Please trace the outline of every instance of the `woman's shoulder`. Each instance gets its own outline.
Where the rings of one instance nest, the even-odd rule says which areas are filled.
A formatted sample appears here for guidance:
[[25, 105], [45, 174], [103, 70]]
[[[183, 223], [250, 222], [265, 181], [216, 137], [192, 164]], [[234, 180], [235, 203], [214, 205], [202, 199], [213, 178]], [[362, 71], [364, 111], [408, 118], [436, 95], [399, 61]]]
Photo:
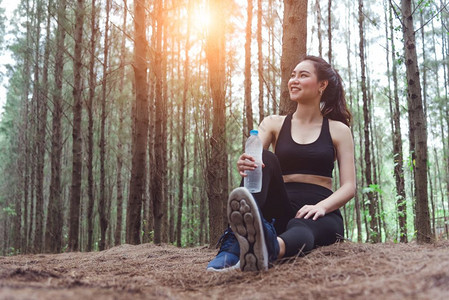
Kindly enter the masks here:
[[271, 115], [266, 117], [260, 122], [259, 129], [266, 132], [270, 132], [272, 134], [276, 134], [280, 130], [285, 119], [285, 116], [275, 115]]
[[329, 127], [330, 133], [333, 139], [339, 139], [337, 140], [343, 139], [352, 138], [352, 135], [351, 130], [349, 126], [340, 121], [329, 119]]
[[340, 121], [331, 119], [327, 119], [329, 120], [329, 126], [332, 127], [337, 130], [350, 130], [349, 126]]
[[284, 115], [270, 115], [266, 117], [265, 117], [262, 122], [277, 123], [281, 123], [285, 120], [286, 116]]
[[269, 127], [271, 129], [275, 129], [283, 124], [284, 121], [286, 116], [284, 115], [269, 115], [263, 119], [260, 125], [261, 126]]

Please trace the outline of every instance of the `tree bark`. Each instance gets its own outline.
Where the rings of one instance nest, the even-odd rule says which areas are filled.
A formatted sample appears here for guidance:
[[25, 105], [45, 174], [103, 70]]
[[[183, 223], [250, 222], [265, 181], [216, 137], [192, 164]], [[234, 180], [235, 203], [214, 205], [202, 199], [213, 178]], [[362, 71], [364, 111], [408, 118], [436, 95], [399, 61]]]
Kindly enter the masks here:
[[257, 34], [258, 56], [258, 71], [259, 93], [258, 101], [259, 107], [259, 124], [264, 118], [264, 114], [265, 114], [263, 101], [264, 91], [263, 87], [264, 83], [263, 55], [262, 48], [263, 44], [262, 35], [262, 14], [263, 16], [262, 0], [257, 0]]
[[40, 74], [40, 69], [39, 65], [41, 52], [40, 51], [41, 28], [42, 16], [42, 9], [43, 3], [38, 0], [33, 3], [33, 11], [29, 15], [34, 21], [33, 27], [28, 27], [29, 33], [33, 35], [32, 45], [29, 48], [34, 50], [33, 67], [33, 86], [32, 93], [31, 110], [27, 118], [29, 125], [29, 131], [30, 138], [28, 142], [29, 152], [27, 160], [29, 159], [26, 167], [30, 169], [29, 178], [23, 181], [26, 185], [25, 195], [29, 194], [26, 190], [30, 189], [30, 195], [25, 197], [23, 226], [24, 226], [23, 234], [22, 253], [29, 253], [31, 246], [32, 236], [31, 232], [33, 227], [34, 217], [34, 198], [36, 183], [36, 165], [38, 153], [36, 152], [37, 146], [39, 142], [38, 138], [39, 134], [40, 98], [40, 86], [39, 82]]
[[66, 32], [64, 28], [66, 11], [66, 0], [61, 0], [57, 8], [57, 22], [56, 43], [55, 66], [54, 74], [55, 82], [55, 91], [53, 95], [52, 128], [51, 167], [51, 173], [50, 194], [48, 207], [46, 233], [45, 234], [45, 248], [46, 252], [56, 253], [61, 251], [63, 219], [62, 208], [61, 168], [62, 147], [63, 147], [61, 122], [63, 113], [62, 92], [63, 79], [64, 57], [65, 48], [64, 44]]
[[82, 47], [84, 17], [84, 0], [77, 0], [77, 6], [75, 12], [75, 23], [74, 56], [73, 61], [74, 67], [73, 71], [74, 75], [73, 98], [74, 96], [73, 115], [73, 129], [72, 136], [73, 140], [72, 145], [72, 182], [71, 189], [70, 212], [68, 246], [71, 251], [79, 251], [79, 225], [80, 211], [81, 189], [82, 155], [82, 135], [81, 131], [82, 111], [82, 82], [81, 78], [82, 58], [81, 56], [82, 52], [81, 45]]
[[148, 161], [147, 176], [146, 182], [148, 182], [148, 201], [144, 201], [143, 206], [143, 225], [144, 237], [143, 242], [149, 242], [154, 236], [154, 235], [150, 237], [150, 233], [154, 225], [154, 218], [152, 209], [153, 205], [153, 192], [154, 176], [156, 162], [155, 151], [156, 114], [155, 109], [155, 68], [156, 56], [153, 50], [156, 46], [156, 38], [157, 34], [153, 33], [157, 31], [157, 18], [151, 18], [151, 25], [153, 34], [151, 35], [150, 46], [147, 50], [150, 63], [149, 64], [148, 78], [149, 86], [148, 94], [149, 108], [149, 119], [148, 142]]
[[179, 154], [179, 163], [178, 176], [179, 180], [178, 183], [179, 189], [176, 232], [176, 245], [181, 248], [182, 226], [182, 215], [184, 195], [184, 183], [185, 163], [185, 159], [186, 149], [185, 149], [187, 129], [186, 127], [187, 95], [190, 82], [190, 74], [189, 70], [190, 64], [189, 54], [190, 46], [190, 38], [191, 16], [191, 0], [189, 0], [188, 3], [187, 19], [188, 17], [187, 26], [186, 41], [185, 52], [184, 75], [184, 81], [182, 101], [181, 122], [181, 130]]
[[106, 184], [105, 186], [106, 176], [105, 164], [106, 156], [106, 142], [105, 131], [107, 114], [106, 109], [107, 78], [109, 49], [109, 19], [111, 0], [106, 0], [106, 15], [104, 37], [104, 50], [103, 54], [104, 56], [103, 67], [102, 90], [101, 107], [100, 130], [100, 196], [98, 208], [100, 220], [100, 240], [99, 247], [100, 251], [105, 249], [106, 243], [106, 231], [108, 227], [109, 220], [108, 219], [108, 211], [107, 211], [109, 199], [106, 199]]
[[114, 241], [115, 245], [121, 245], [122, 236], [121, 231], [122, 233], [123, 207], [123, 187], [122, 178], [123, 156], [123, 144], [121, 136], [123, 128], [124, 116], [125, 105], [126, 97], [123, 93], [124, 82], [125, 76], [125, 54], [126, 50], [125, 46], [126, 38], [126, 28], [127, 14], [128, 8], [126, 0], [124, 0], [123, 21], [122, 27], [124, 32], [122, 36], [121, 44], [120, 57], [120, 64], [121, 74], [119, 86], [119, 90], [121, 94], [119, 101], [120, 108], [119, 109], [119, 138], [117, 148], [117, 177], [116, 181], [117, 197], [117, 209], [116, 228], [114, 237]]
[[[393, 91], [394, 105], [392, 110], [393, 130], [393, 148], [394, 170], [395, 183], [397, 196], [397, 208], [399, 228], [399, 240], [404, 243], [408, 242], [407, 229], [407, 217], [406, 198], [404, 177], [402, 139], [400, 119], [400, 110], [398, 90], [397, 62], [396, 57], [396, 48], [394, 42], [394, 32], [392, 12], [391, 6], [389, 9], [389, 25], [390, 33], [391, 51], [392, 69]], [[390, 98], [390, 107], [392, 102]], [[388, 63], [388, 56], [387, 61]]]
[[331, 64], [332, 64], [332, 0], [328, 0], [328, 63]]
[[145, 196], [145, 175], [146, 153], [148, 133], [148, 98], [147, 67], [146, 50], [147, 46], [146, 33], [146, 22], [145, 1], [134, 1], [134, 27], [135, 31], [134, 40], [134, 63], [133, 63], [135, 78], [136, 105], [134, 111], [135, 132], [133, 133], [132, 158], [132, 163], [129, 198], [127, 208], [126, 233], [126, 242], [132, 244], [140, 244], [140, 232], [141, 216], [142, 200]]
[[44, 203], [44, 171], [46, 147], [45, 148], [46, 138], [47, 114], [48, 109], [47, 105], [48, 89], [48, 65], [50, 53], [50, 29], [51, 15], [52, 1], [48, 1], [47, 8], [46, 33], [44, 55], [42, 70], [42, 80], [39, 85], [38, 101], [38, 127], [36, 148], [37, 148], [35, 181], [36, 185], [35, 224], [34, 241], [33, 252], [37, 253], [41, 253], [43, 249], [43, 245]]
[[[167, 137], [168, 133], [167, 131], [168, 107], [167, 103], [169, 102], [168, 91], [167, 73], [168, 59], [168, 43], [169, 23], [165, 23], [166, 18], [163, 14], [163, 35], [162, 60], [162, 70], [161, 74], [162, 86], [161, 119], [160, 118], [161, 129], [160, 150], [161, 156], [159, 168], [162, 186], [162, 217], [161, 240], [162, 243], [168, 243], [168, 237], [168, 200], [167, 193], [168, 195], [167, 172], [168, 167], [167, 156]], [[163, 1], [163, 10], [164, 14], [169, 9], [167, 1]]]
[[252, 32], [253, 4], [253, 0], [247, 0], [247, 16], [246, 31], [245, 52], [244, 85], [244, 96], [245, 102], [246, 124], [246, 130], [245, 134], [248, 134], [250, 130], [252, 130], [254, 125], [252, 108], [251, 89], [252, 82], [251, 77], [251, 54]]
[[358, 20], [359, 24], [359, 34], [360, 38], [359, 47], [359, 51], [361, 66], [361, 84], [363, 99], [364, 136], [364, 141], [365, 173], [366, 186], [368, 189], [367, 195], [369, 203], [370, 227], [369, 237], [372, 242], [379, 242], [379, 230], [377, 222], [377, 216], [376, 207], [377, 205], [374, 193], [371, 189], [373, 184], [372, 175], [372, 166], [370, 146], [370, 133], [369, 128], [370, 120], [368, 98], [366, 84], [365, 49], [364, 26], [363, 0], [359, 0]]
[[152, 183], [151, 196], [153, 203], [154, 241], [155, 244], [161, 244], [163, 237], [164, 200], [164, 180], [166, 163], [164, 162], [165, 156], [164, 151], [166, 151], [166, 138], [165, 134], [166, 121], [165, 104], [163, 100], [163, 80], [162, 59], [162, 55], [165, 55], [162, 50], [162, 44], [164, 20], [163, 13], [162, 0], [158, 0], [156, 3], [156, 19], [157, 23], [156, 38], [156, 60], [154, 66], [156, 84], [155, 89], [155, 139], [154, 148], [155, 164], [152, 171]]
[[[351, 109], [354, 107], [353, 104], [354, 101], [352, 83], [352, 64], [350, 56], [351, 50], [351, 36], [352, 35], [348, 34], [346, 43], [347, 53], [347, 61], [349, 88], [349, 102]], [[360, 208], [360, 204], [359, 193], [356, 193], [354, 197], [354, 210], [355, 218], [357, 229], [357, 241], [362, 243], [362, 228]], [[349, 19], [352, 14], [350, 7], [348, 7], [346, 19], [347, 19], [347, 26], [349, 29]], [[353, 131], [354, 133], [354, 126], [351, 126], [351, 132], [354, 137]], [[356, 170], [360, 167], [356, 164]], [[316, 1], [319, 3], [319, 0]]]
[[415, 148], [412, 154], [413, 161], [415, 164], [414, 181], [415, 183], [417, 239], [418, 243], [427, 243], [432, 241], [432, 235], [430, 225], [430, 219], [428, 203], [427, 178], [427, 162], [428, 158], [427, 149], [427, 139], [426, 122], [423, 108], [420, 79], [417, 57], [415, 40], [415, 36], [411, 6], [411, 0], [402, 0], [401, 3], [403, 32], [405, 55], [405, 61], [407, 82], [408, 86], [407, 90], [409, 111], [409, 118], [411, 125], [411, 130], [410, 135], [413, 135]]
[[226, 223], [225, 212], [225, 203], [228, 193], [228, 166], [227, 155], [225, 103], [225, 59], [226, 55], [225, 40], [225, 22], [224, 13], [226, 10], [226, 1], [220, 0], [210, 0], [209, 4], [211, 11], [211, 19], [214, 22], [210, 25], [208, 34], [206, 38], [206, 57], [208, 64], [210, 92], [213, 102], [213, 114], [212, 135], [209, 140], [210, 146], [210, 152], [207, 158], [207, 192], [209, 200], [209, 223], [210, 241], [217, 241], [220, 235], [223, 231]]
[[320, 0], [316, 0], [315, 8], [316, 10], [317, 24], [317, 28], [318, 44], [319, 56], [322, 57], [322, 50], [323, 46], [322, 45], [322, 39], [321, 22], [322, 18], [321, 15], [321, 11]]
[[283, 30], [281, 64], [281, 85], [280, 108], [280, 114], [283, 115], [292, 112], [296, 110], [296, 103], [290, 100], [288, 88], [287, 84], [293, 69], [300, 60], [300, 58], [306, 54], [307, 32], [307, 16], [308, 0], [302, 0], [294, 1], [292, 0], [284, 0]]
[[[447, 202], [449, 208], [449, 156], [448, 151], [449, 153], [449, 138], [444, 139], [444, 134], [442, 140], [447, 142], [443, 145], [444, 157], [446, 157], [446, 194], [448, 195]], [[444, 100], [445, 105], [442, 107], [446, 128], [449, 128], [449, 115], [448, 92], [448, 85], [445, 83], [444, 88], [445, 95]], [[448, 51], [448, 46], [447, 35], [444, 31], [441, 32], [442, 38], [442, 42], [443, 46], [441, 50], [442, 52], [443, 61], [447, 61]], [[442, 82], [447, 82], [448, 78], [449, 68], [449, 64], [445, 62], [443, 69], [444, 81]], [[447, 24], [444, 24], [445, 18], [441, 18], [441, 24], [443, 27], [447, 27]], [[445, 125], [441, 124], [441, 128]], [[442, 6], [443, 1], [440, 1]], [[438, 80], [437, 82], [437, 88], [438, 86]]]
[[[444, 139], [444, 134], [442, 140], [447, 142], [445, 145], [443, 141], [443, 147], [444, 155], [446, 163], [446, 194], [448, 195], [447, 200], [448, 208], [449, 206], [449, 138]], [[449, 117], [448, 90], [448, 85], [444, 84], [444, 100], [445, 105], [442, 105], [442, 113], [444, 117], [446, 128], [449, 128]], [[441, 48], [443, 61], [447, 61], [447, 58], [449, 53], [447, 35], [445, 31], [442, 31], [441, 34], [442, 46]], [[449, 64], [445, 63], [443, 66], [443, 82], [447, 82], [448, 78], [449, 68]], [[446, 18], [441, 18], [441, 26], [447, 28], [447, 24], [445, 22]], [[443, 1], [440, 1], [440, 4], [443, 5]], [[437, 82], [437, 89], [438, 87], [438, 79]], [[435, 49], [438, 48], [434, 46]], [[443, 127], [443, 123], [441, 126]], [[435, 46], [435, 40], [434, 43]]]
[[93, 245], [93, 226], [94, 216], [93, 218], [95, 200], [94, 191], [93, 166], [94, 136], [94, 108], [93, 106], [95, 94], [96, 81], [95, 64], [96, 57], [95, 52], [97, 30], [96, 9], [96, 0], [92, 0], [91, 24], [90, 49], [89, 72], [89, 94], [86, 107], [88, 115], [88, 126], [87, 161], [87, 170], [88, 174], [87, 187], [88, 198], [87, 213], [87, 251], [92, 251]]

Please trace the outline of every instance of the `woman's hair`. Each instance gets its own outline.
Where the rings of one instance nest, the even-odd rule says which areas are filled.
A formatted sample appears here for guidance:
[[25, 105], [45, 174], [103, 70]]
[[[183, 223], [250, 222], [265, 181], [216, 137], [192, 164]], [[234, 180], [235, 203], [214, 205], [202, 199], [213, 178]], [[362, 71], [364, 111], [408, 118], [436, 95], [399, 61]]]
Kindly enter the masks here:
[[310, 60], [314, 65], [318, 81], [327, 80], [328, 84], [322, 95], [321, 100], [322, 103], [321, 110], [322, 115], [330, 119], [340, 121], [349, 126], [350, 126], [352, 120], [352, 116], [347, 106], [344, 90], [341, 77], [335, 69], [321, 57], [311, 56], [304, 56], [300, 61]]

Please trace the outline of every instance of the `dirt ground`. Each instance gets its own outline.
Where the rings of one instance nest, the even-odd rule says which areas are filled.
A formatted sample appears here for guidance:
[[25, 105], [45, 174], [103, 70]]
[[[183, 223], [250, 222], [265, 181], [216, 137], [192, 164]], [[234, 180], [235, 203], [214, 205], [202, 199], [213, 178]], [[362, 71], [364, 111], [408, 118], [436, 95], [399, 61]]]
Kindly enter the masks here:
[[9, 257], [0, 257], [0, 299], [205, 299], [406, 299], [449, 299], [449, 241], [430, 245], [404, 244], [361, 244], [346, 242], [318, 249], [305, 257], [299, 257], [276, 265], [267, 272], [255, 273], [244, 273], [238, 270], [222, 273], [205, 272], [205, 268], [209, 260], [213, 258], [217, 251], [203, 247], [182, 249], [167, 245], [159, 246], [151, 244], [118, 246], [102, 252], [25, 255]]

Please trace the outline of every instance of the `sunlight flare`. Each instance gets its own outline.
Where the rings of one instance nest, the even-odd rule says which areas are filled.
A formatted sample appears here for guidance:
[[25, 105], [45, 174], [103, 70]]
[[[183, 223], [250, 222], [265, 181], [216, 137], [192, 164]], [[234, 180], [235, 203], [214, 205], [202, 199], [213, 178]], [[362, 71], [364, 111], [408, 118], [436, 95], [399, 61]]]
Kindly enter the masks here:
[[207, 29], [211, 24], [211, 16], [210, 12], [207, 8], [203, 6], [200, 6], [193, 9], [192, 18], [192, 22], [197, 30], [206, 31]]

